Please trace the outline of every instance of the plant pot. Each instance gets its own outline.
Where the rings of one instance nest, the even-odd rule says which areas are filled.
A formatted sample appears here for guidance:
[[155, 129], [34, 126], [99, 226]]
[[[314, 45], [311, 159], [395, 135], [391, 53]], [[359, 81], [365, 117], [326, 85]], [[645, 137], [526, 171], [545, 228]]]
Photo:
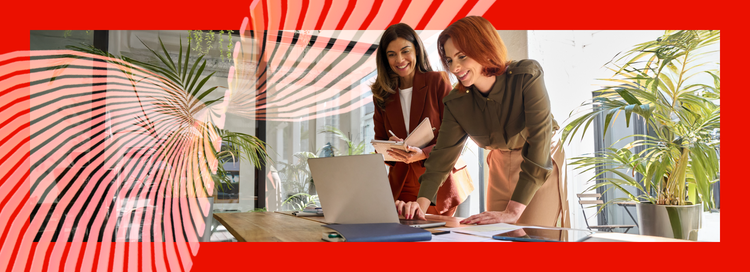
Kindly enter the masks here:
[[647, 235], [664, 237], [697, 241], [698, 230], [701, 226], [702, 204], [688, 205], [657, 205], [650, 203], [636, 203], [639, 232], [642, 235]]

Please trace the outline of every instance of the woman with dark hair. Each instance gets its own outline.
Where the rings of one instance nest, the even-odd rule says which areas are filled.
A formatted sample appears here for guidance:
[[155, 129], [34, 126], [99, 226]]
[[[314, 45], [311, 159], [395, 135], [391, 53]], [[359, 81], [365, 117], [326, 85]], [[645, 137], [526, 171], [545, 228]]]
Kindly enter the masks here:
[[[428, 117], [434, 130], [435, 138], [424, 148], [409, 146], [409, 152], [396, 149], [388, 150], [388, 154], [400, 161], [386, 163], [390, 166], [389, 178], [394, 200], [401, 201], [415, 201], [420, 187], [418, 179], [425, 171], [424, 160], [428, 158], [437, 138], [443, 111], [442, 99], [450, 92], [451, 87], [446, 74], [441, 72], [433, 72], [419, 36], [411, 27], [402, 22], [388, 27], [382, 35], [376, 54], [377, 76], [375, 83], [371, 86], [375, 108], [373, 117], [375, 134], [374, 139], [400, 141], [413, 131], [420, 122]], [[457, 187], [453, 180], [451, 173], [447, 173], [444, 186], [435, 186], [435, 205], [424, 211], [429, 213], [452, 216], [461, 201]], [[411, 219], [411, 215], [405, 215], [406, 219]]]
[[549, 97], [543, 79], [543, 71], [539, 63], [533, 60], [509, 61], [505, 46], [496, 29], [486, 19], [476, 16], [461, 18], [442, 32], [438, 39], [438, 49], [444, 67], [458, 79], [459, 85], [444, 99], [445, 109], [438, 139], [425, 163], [426, 171], [420, 178], [421, 187], [416, 202], [396, 202], [399, 212], [424, 218], [422, 211], [434, 202], [437, 189], [450, 173], [451, 167], [458, 157], [467, 138], [472, 138], [480, 147], [491, 150], [486, 158], [489, 169], [486, 203], [487, 211], [464, 219], [461, 223], [468, 224], [512, 223], [546, 226], [568, 225], [565, 186], [557, 184], [565, 179], [560, 167], [565, 159], [560, 144], [552, 147], [552, 135], [558, 127], [551, 113]]

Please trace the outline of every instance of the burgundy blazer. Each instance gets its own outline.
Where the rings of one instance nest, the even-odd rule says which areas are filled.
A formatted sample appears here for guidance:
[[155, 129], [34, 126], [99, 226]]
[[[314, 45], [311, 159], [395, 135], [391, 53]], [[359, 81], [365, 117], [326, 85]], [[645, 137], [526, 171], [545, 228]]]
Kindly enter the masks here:
[[[425, 117], [429, 117], [431, 124], [435, 129], [433, 140], [422, 150], [428, 158], [437, 140], [443, 115], [444, 105], [441, 101], [452, 89], [447, 77], [443, 77], [441, 72], [433, 72], [421, 73], [416, 70], [414, 78], [409, 121], [409, 131], [414, 131], [416, 127]], [[402, 139], [407, 136], [398, 89], [395, 94], [391, 95], [385, 102], [385, 110], [375, 106], [373, 118], [375, 135], [374, 140], [388, 140], [390, 136], [389, 130], [393, 131], [395, 135]], [[402, 196], [402, 189], [405, 183], [412, 180], [418, 184], [418, 179], [425, 171], [424, 160], [409, 164], [398, 162], [390, 162], [389, 179], [394, 199], [416, 199], [417, 192], [406, 192], [414, 196]], [[458, 191], [451, 174], [438, 191], [434, 213], [442, 214], [457, 206], [460, 202]]]

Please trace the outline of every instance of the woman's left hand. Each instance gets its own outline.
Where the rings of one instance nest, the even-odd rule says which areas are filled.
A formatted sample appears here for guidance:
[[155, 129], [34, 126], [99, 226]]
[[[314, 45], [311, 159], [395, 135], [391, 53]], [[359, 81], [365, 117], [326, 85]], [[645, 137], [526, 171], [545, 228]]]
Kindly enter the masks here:
[[387, 151], [389, 155], [403, 162], [408, 164], [422, 160], [426, 159], [427, 157], [420, 148], [415, 147], [411, 146], [407, 146], [407, 149], [411, 152], [407, 152], [403, 150], [397, 149], [390, 149]]
[[525, 209], [526, 205], [520, 203], [513, 200], [510, 200], [505, 211], [486, 211], [477, 215], [473, 215], [459, 222], [462, 224], [485, 224], [504, 223], [515, 224], [518, 220]]
[[505, 211], [486, 211], [479, 214], [473, 215], [459, 222], [462, 224], [487, 224], [504, 223], [515, 224], [520, 216], [516, 216], [512, 214]]

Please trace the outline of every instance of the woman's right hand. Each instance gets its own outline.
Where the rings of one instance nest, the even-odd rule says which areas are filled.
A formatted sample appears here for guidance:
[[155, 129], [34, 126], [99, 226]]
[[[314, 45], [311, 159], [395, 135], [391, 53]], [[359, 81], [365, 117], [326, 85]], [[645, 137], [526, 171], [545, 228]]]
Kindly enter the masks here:
[[[404, 140], [395, 136], [390, 136], [389, 141], [401, 142]], [[399, 160], [399, 162], [404, 162], [403, 160]], [[388, 165], [387, 161], [386, 164]], [[398, 159], [397, 157], [396, 159]]]
[[510, 200], [505, 211], [486, 211], [479, 214], [473, 215], [459, 222], [462, 224], [488, 224], [503, 223], [516, 224], [525, 209], [527, 205], [517, 202], [513, 200]]
[[404, 202], [406, 201], [396, 200], [395, 202], [396, 208], [399, 214], [399, 215], [403, 215], [405, 219], [415, 219], [426, 220], [425, 213], [430, 204], [430, 200], [423, 197], [419, 197], [416, 201]]

